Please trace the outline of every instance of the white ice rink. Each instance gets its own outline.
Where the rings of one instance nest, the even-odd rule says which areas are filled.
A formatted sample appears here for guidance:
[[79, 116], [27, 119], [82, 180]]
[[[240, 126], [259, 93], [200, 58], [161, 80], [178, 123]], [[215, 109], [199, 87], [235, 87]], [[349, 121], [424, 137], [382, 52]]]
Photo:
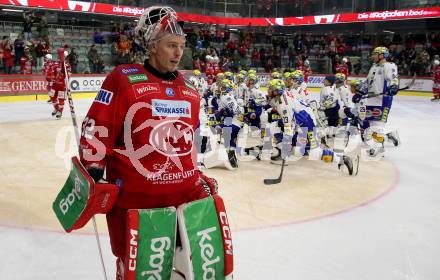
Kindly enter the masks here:
[[[265, 279], [332, 280], [440, 280], [440, 103], [432, 103], [425, 97], [397, 96], [391, 111], [389, 126], [398, 129], [402, 143], [400, 148], [387, 150], [386, 158], [394, 163], [398, 170], [399, 176], [396, 186], [383, 197], [369, 204], [335, 215], [306, 222], [281, 226], [233, 232], [235, 267], [234, 279], [245, 280]], [[45, 231], [32, 228], [21, 228], [5, 225], [0, 220], [0, 262], [0, 280], [38, 280], [59, 279], [68, 280], [91, 279], [103, 279], [95, 238], [92, 234], [64, 233], [60, 231]], [[0, 103], [0, 123], [13, 122], [27, 122], [33, 120], [49, 120], [50, 108], [44, 101], [13, 103]], [[114, 262], [105, 228], [100, 228], [108, 279], [114, 279]], [[75, 102], [78, 115], [84, 116], [92, 100], [80, 100]], [[7, 200], [8, 193], [0, 193], [0, 202]], [[2, 165], [9, 164], [0, 158], [0, 173]], [[70, 116], [66, 107], [64, 119]], [[40, 131], [33, 131], [29, 134], [44, 133]], [[10, 132], [1, 129], [3, 135]]]

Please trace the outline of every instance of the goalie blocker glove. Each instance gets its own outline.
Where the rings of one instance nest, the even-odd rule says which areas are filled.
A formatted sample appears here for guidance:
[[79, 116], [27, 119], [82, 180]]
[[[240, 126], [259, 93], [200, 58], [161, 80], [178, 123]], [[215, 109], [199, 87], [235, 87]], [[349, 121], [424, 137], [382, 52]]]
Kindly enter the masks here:
[[96, 183], [88, 173], [80, 162], [77, 157], [72, 157], [72, 169], [63, 187], [53, 203], [53, 209], [57, 217], [64, 229], [69, 233], [73, 230], [82, 228], [95, 214], [107, 214], [112, 208], [118, 195], [118, 188], [115, 184], [105, 183]]

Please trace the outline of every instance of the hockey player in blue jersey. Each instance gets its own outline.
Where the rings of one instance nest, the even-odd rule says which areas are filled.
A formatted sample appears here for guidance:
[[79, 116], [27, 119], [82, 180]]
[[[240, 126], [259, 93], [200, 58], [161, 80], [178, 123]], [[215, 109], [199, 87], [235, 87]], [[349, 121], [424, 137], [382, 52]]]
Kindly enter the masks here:
[[344, 165], [350, 175], [354, 174], [353, 162], [349, 156], [336, 154], [330, 149], [322, 148], [316, 134], [314, 117], [310, 107], [301, 102], [290, 92], [286, 90], [284, 81], [277, 79], [272, 79], [269, 83], [268, 93], [269, 103], [272, 107], [281, 117], [280, 127], [281, 131], [274, 134], [279, 154], [272, 157], [273, 162], [278, 162], [283, 158], [288, 158], [293, 150], [294, 157], [301, 157], [308, 154], [310, 160], [321, 160], [330, 163], [332, 162], [337, 164], [339, 169]]
[[385, 126], [388, 120], [390, 111], [392, 106], [393, 98], [399, 91], [399, 83], [398, 70], [396, 64], [386, 61], [390, 54], [387, 48], [382, 46], [374, 48], [372, 55], [373, 65], [368, 74], [366, 81], [359, 85], [359, 89], [353, 97], [353, 102], [358, 103], [365, 98], [366, 117], [363, 126], [366, 130], [364, 137], [366, 141], [370, 141], [371, 148], [368, 154], [373, 157], [383, 157], [384, 153], [384, 143], [387, 139], [395, 146], [399, 146], [399, 138], [396, 131], [386, 133]]

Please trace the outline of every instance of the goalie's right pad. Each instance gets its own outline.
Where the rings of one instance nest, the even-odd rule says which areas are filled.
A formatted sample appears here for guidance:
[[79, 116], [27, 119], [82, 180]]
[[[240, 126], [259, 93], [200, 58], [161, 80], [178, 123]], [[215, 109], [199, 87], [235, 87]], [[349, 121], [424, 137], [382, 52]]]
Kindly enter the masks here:
[[116, 185], [108, 183], [95, 183], [77, 157], [72, 157], [72, 168], [68, 177], [63, 187], [57, 196], [52, 207], [57, 217], [64, 229], [68, 232], [77, 229], [82, 228], [94, 215], [99, 213], [104, 214], [110, 211], [116, 201], [119, 189]]
[[124, 269], [124, 280], [159, 279], [170, 279], [173, 267], [173, 260], [175, 248], [176, 236], [176, 225], [177, 221], [176, 214], [176, 210], [173, 206], [168, 208], [146, 209], [131, 209], [127, 211], [126, 240], [126, 250]]
[[190, 272], [185, 275], [187, 280], [212, 279], [232, 279], [233, 265], [233, 255], [231, 233], [225, 210], [223, 201], [217, 194], [203, 199], [181, 205], [177, 211], [179, 222], [179, 229], [184, 253], [189, 261], [186, 271]]

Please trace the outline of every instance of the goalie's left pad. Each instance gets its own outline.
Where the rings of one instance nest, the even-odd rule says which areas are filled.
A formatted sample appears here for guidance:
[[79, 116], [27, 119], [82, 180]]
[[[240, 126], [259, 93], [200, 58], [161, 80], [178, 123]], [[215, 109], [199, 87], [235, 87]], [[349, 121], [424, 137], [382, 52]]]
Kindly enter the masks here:
[[188, 261], [185, 275], [187, 280], [212, 279], [232, 279], [233, 267], [233, 253], [231, 233], [223, 201], [220, 196], [216, 195], [181, 205], [177, 210], [177, 214], [179, 221], [179, 230], [185, 259], [190, 260]]
[[118, 188], [115, 184], [105, 183], [95, 183], [77, 157], [72, 157], [72, 168], [66, 182], [53, 203], [52, 207], [58, 219], [65, 230], [69, 232], [76, 229], [82, 228], [94, 215], [99, 213], [104, 214], [110, 211], [116, 201], [118, 193]]
[[173, 268], [173, 261], [176, 239], [176, 227], [177, 221], [176, 210], [173, 206], [167, 208], [145, 209], [131, 209], [127, 211], [126, 238], [126, 250], [124, 268], [124, 280], [162, 279], [166, 280], [170, 279]]

